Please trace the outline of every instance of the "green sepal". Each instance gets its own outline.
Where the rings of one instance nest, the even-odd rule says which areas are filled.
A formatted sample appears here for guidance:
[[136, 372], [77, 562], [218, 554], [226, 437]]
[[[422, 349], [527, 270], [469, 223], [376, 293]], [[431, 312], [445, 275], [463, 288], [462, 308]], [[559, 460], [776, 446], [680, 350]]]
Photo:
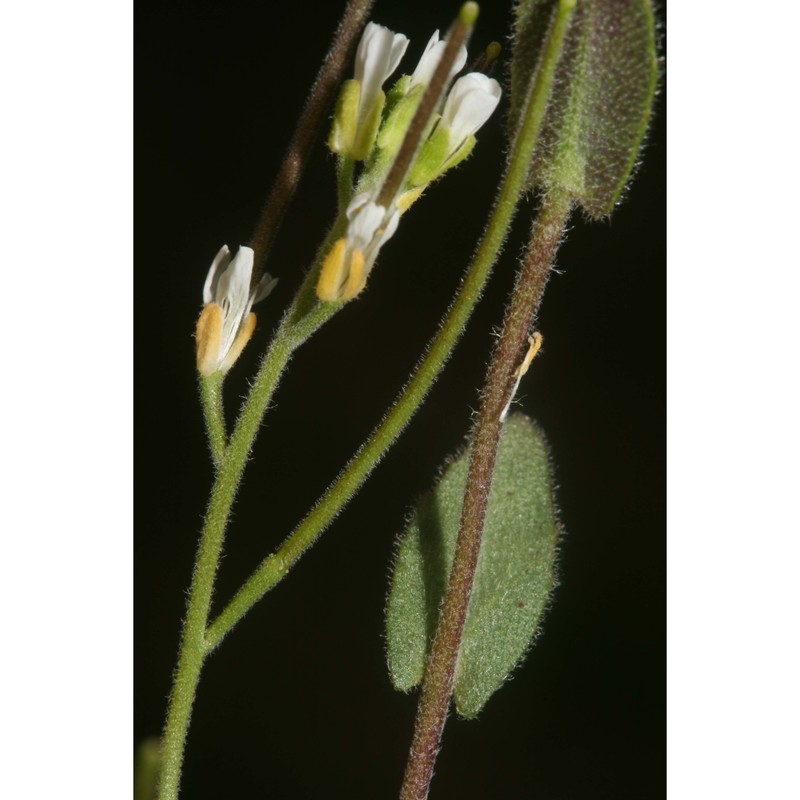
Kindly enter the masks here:
[[393, 111], [398, 102], [404, 98], [408, 93], [408, 87], [411, 80], [411, 75], [402, 75], [393, 85], [386, 95], [386, 102], [384, 110], [384, 116], [388, 117]]
[[363, 161], [368, 157], [373, 148], [381, 121], [382, 112], [385, 102], [385, 95], [381, 90], [376, 98], [372, 108], [368, 109], [359, 121], [358, 128], [350, 155], [354, 160]]
[[328, 142], [329, 148], [335, 153], [350, 156], [353, 150], [358, 124], [358, 112], [361, 89], [360, 83], [355, 79], [344, 81], [337, 100], [332, 127]]
[[511, 106], [508, 131], [515, 133], [550, 30], [560, 8], [574, 5], [541, 132], [532, 158], [529, 185], [545, 190], [565, 188], [591, 217], [599, 218], [611, 213], [629, 179], [649, 122], [658, 76], [654, 18], [651, 0], [521, 0], [516, 9], [514, 56], [511, 69]]
[[450, 130], [447, 126], [439, 124], [421, 147], [408, 177], [408, 186], [413, 187], [424, 185], [435, 179], [442, 173], [444, 165], [450, 154], [451, 142]]
[[[504, 422], [489, 499], [481, 550], [455, 675], [454, 696], [458, 714], [473, 719], [520, 661], [533, 640], [555, 581], [555, 564], [558, 533], [546, 442], [539, 428], [524, 415], [512, 415]], [[455, 552], [470, 452], [468, 448], [447, 467], [433, 492], [421, 501], [398, 545], [386, 613], [387, 657], [392, 684], [400, 691], [408, 691], [421, 682]]]
[[440, 175], [459, 165], [471, 154], [476, 144], [477, 140], [473, 134], [465, 139], [454, 153], [446, 161], [441, 170]]
[[403, 140], [413, 118], [425, 89], [422, 85], [416, 86], [403, 96], [392, 101], [391, 97], [397, 86], [391, 90], [387, 104], [387, 114], [377, 139], [377, 145], [381, 151], [381, 157], [393, 158], [399, 150]]

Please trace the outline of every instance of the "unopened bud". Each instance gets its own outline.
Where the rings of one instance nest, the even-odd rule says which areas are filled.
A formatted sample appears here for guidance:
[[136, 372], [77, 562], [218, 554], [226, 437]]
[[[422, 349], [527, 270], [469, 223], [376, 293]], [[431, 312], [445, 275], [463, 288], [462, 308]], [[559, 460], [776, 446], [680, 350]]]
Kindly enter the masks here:
[[412, 187], [424, 185], [436, 179], [441, 173], [443, 167], [450, 153], [450, 133], [448, 127], [439, 124], [421, 148], [410, 173], [407, 183]]

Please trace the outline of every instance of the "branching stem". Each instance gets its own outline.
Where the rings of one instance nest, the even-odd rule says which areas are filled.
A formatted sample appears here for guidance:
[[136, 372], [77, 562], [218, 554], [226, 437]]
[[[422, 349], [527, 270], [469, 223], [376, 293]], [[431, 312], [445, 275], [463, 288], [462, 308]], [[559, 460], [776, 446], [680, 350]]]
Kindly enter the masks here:
[[478, 301], [507, 235], [527, 179], [530, 160], [545, 114], [553, 77], [566, 30], [566, 22], [559, 24], [560, 16], [554, 27], [537, 79], [532, 85], [521, 122], [512, 145], [504, 176], [487, 226], [459, 292], [411, 378], [386, 416], [319, 501], [275, 553], [265, 558], [240, 590], [210, 625], [207, 634], [210, 647], [216, 647], [242, 617], [271, 589], [280, 582], [308, 548], [314, 543], [355, 494], [403, 430], [422, 403], [450, 355]]
[[[201, 538], [187, 606], [187, 613], [162, 744], [162, 764], [159, 788], [159, 800], [177, 800], [186, 735], [199, 677], [206, 656], [265, 592], [277, 584], [356, 492], [419, 407], [450, 354], [476, 304], [505, 239], [527, 178], [528, 166], [546, 109], [552, 77], [546, 52], [542, 79], [532, 88], [522, 123], [517, 131], [505, 173], [487, 228], [462, 286], [430, 348], [391, 411], [318, 504], [275, 554], [267, 558], [212, 624], [208, 624], [211, 599], [228, 517], [257, 431], [282, 374], [293, 352], [342, 306], [338, 303], [318, 303], [315, 292], [320, 266], [333, 241], [343, 234], [346, 220], [341, 213], [317, 255], [317, 259], [278, 328], [225, 449], [219, 448], [220, 430], [224, 442], [224, 430], [214, 418], [214, 397], [204, 398], [212, 449], [218, 455], [218, 469]], [[299, 153], [290, 148], [284, 168], [276, 183], [252, 242], [261, 265], [299, 179], [300, 170], [314, 139], [301, 138]], [[353, 40], [362, 23], [340, 26], [336, 41]], [[366, 14], [371, 0], [350, 0], [346, 14]], [[335, 77], [330, 78], [334, 86], [340, 80], [344, 62], [343, 54]], [[318, 121], [331, 96], [326, 95], [320, 111], [314, 112]], [[297, 130], [305, 128], [302, 118]], [[319, 125], [311, 124], [314, 134]]]

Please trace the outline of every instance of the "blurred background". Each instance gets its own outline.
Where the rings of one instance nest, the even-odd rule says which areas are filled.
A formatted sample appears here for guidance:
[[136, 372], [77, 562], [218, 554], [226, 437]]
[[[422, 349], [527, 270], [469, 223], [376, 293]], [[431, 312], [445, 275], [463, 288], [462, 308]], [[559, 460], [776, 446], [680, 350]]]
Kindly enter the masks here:
[[[610, 222], [588, 223], [575, 214], [538, 318], [545, 345], [521, 387], [519, 407], [540, 422], [550, 441], [562, 523], [560, 582], [536, 646], [475, 722], [449, 719], [432, 789], [432, 798], [637, 799], [665, 797], [665, 89], [664, 82], [637, 176]], [[220, 245], [246, 244], [345, 3], [186, 2], [141, 0], [136, 5], [136, 332], [135, 744], [161, 732], [197, 540], [211, 477], [195, 379], [193, 333], [206, 272]], [[463, 445], [535, 203], [524, 202], [491, 282], [457, 350], [421, 411], [355, 500], [288, 577], [251, 612], [206, 664], [189, 735], [183, 781], [185, 798], [254, 797], [294, 800], [391, 798], [397, 796], [413, 725], [417, 694], [398, 695], [390, 686], [384, 656], [383, 611], [394, 542], [414, 501], [430, 487], [442, 462]], [[502, 113], [485, 126], [470, 160], [425, 194], [384, 249], [367, 290], [298, 352], [275, 397], [236, 504], [215, 594], [219, 610], [264, 556], [275, 548], [325, 489], [395, 398], [447, 307], [483, 228], [502, 169], [505, 144]], [[231, 420], [270, 336], [333, 216], [335, 158], [319, 144], [267, 267], [281, 282], [258, 311], [258, 331], [225, 384]], [[377, 1], [371, 18], [411, 38], [403, 68], [411, 70], [434, 28], [446, 29], [459, 4], [434, 0], [418, 3]], [[512, 13], [508, 2], [486, 2], [469, 51], [473, 57], [494, 38], [506, 44]]]

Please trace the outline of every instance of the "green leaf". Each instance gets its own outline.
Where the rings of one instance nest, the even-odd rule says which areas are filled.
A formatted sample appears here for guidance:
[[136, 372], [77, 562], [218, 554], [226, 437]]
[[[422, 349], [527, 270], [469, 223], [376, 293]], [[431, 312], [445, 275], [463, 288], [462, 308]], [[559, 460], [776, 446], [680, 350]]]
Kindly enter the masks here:
[[[502, 432], [487, 510], [483, 540], [455, 678], [454, 693], [457, 712], [468, 719], [476, 716], [491, 695], [498, 689], [529, 648], [553, 586], [558, 528], [553, 500], [546, 443], [540, 429], [523, 414], [508, 417]], [[406, 692], [421, 682], [455, 551], [469, 460], [469, 449], [449, 464], [434, 491], [421, 502], [399, 544], [387, 607], [388, 664], [392, 681], [396, 689]]]
[[[542, 189], [565, 188], [592, 218], [600, 218], [612, 212], [630, 176], [649, 122], [658, 76], [653, 10], [651, 0], [577, 0], [564, 42], [545, 118], [531, 164], [530, 183]], [[535, 79], [543, 47], [560, 8], [575, 0], [521, 0], [516, 9], [514, 57], [511, 70], [511, 131], [515, 129], [533, 78]]]

